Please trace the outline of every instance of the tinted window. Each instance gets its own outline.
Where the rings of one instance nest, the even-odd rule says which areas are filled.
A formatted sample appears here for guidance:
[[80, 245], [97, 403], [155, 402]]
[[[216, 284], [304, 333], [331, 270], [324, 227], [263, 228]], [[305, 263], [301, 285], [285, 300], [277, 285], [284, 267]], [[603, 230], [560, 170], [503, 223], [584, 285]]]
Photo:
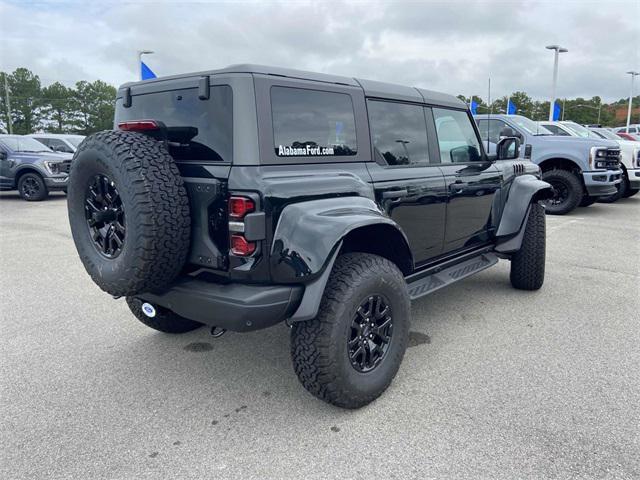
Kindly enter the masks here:
[[73, 153], [73, 150], [63, 141], [59, 139], [50, 139], [48, 144], [47, 145], [55, 151], [61, 152], [72, 153]]
[[170, 153], [176, 160], [183, 161], [190, 160], [228, 162], [232, 161], [232, 147], [233, 143], [232, 126], [233, 115], [232, 90], [230, 86], [211, 86], [209, 100], [199, 100], [197, 88], [132, 96], [131, 108], [123, 108], [120, 103], [116, 111], [116, 124], [128, 120], [152, 119], [163, 122], [167, 127]]
[[[512, 128], [503, 121], [495, 119], [496, 120], [486, 120], [482, 119], [477, 121], [478, 126], [480, 134], [482, 140], [486, 142], [488, 136], [489, 141], [494, 144], [498, 142], [500, 138], [500, 133], [506, 128]], [[488, 124], [489, 125], [488, 132], [487, 129]]]
[[570, 134], [566, 132], [562, 129], [555, 125], [544, 125], [544, 128], [548, 130], [554, 134], [554, 135], [561, 136], [570, 136]]
[[426, 120], [423, 107], [420, 106], [379, 101], [367, 101], [368, 112], [371, 135], [374, 147], [376, 161], [390, 165], [404, 165], [429, 163]]
[[47, 146], [50, 146], [51, 144], [49, 140], [49, 139], [44, 138], [32, 137], [34, 138], [41, 143]]
[[357, 152], [354, 113], [351, 97], [347, 94], [285, 87], [272, 87], [271, 96], [275, 152], [277, 156], [324, 156], [331, 155], [338, 156], [355, 155]]
[[464, 163], [482, 160], [481, 152], [477, 136], [470, 119], [465, 111], [450, 110], [437, 108], [432, 108], [436, 127], [441, 159], [442, 163]]

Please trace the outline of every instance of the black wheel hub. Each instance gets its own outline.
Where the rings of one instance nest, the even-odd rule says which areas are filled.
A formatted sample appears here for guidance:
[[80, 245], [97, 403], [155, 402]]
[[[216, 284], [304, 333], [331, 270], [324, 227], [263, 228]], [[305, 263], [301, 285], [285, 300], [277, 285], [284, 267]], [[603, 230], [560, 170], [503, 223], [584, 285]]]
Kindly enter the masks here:
[[553, 188], [554, 193], [553, 197], [548, 200], [548, 203], [555, 206], [560, 205], [567, 201], [569, 194], [569, 186], [565, 182], [558, 180], [553, 179], [551, 180], [547, 180]]
[[379, 365], [389, 349], [391, 340], [393, 323], [391, 307], [384, 296], [376, 294], [368, 297], [362, 302], [356, 311], [351, 324], [348, 342], [348, 353], [351, 364], [357, 371], [364, 373], [371, 371]]
[[109, 258], [115, 258], [120, 254], [124, 245], [125, 235], [124, 209], [122, 201], [113, 181], [104, 175], [97, 175], [92, 178], [85, 195], [85, 216], [91, 237], [98, 252]]
[[34, 177], [30, 176], [25, 178], [22, 184], [22, 191], [23, 195], [27, 198], [31, 198], [37, 196], [40, 190], [40, 184]]

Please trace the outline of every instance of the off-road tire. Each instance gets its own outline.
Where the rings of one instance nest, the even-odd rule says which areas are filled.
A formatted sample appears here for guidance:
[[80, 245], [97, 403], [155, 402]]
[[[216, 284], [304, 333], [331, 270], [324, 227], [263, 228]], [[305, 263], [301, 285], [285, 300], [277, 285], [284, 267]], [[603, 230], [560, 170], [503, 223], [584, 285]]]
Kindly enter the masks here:
[[174, 334], [185, 333], [200, 328], [202, 324], [185, 318], [178, 315], [169, 310], [159, 306], [154, 306], [156, 313], [154, 317], [149, 317], [143, 313], [142, 308], [143, 303], [140, 299], [133, 297], [127, 297], [126, 301], [131, 311], [140, 322], [151, 328], [161, 332]]
[[567, 170], [559, 169], [551, 169], [542, 173], [542, 180], [554, 185], [554, 183], [562, 183], [568, 188], [568, 194], [565, 201], [557, 205], [553, 204], [551, 199], [545, 202], [545, 210], [547, 214], [563, 215], [568, 213], [575, 209], [579, 204], [583, 197], [584, 193], [582, 184], [577, 175]]
[[[316, 397], [336, 406], [352, 409], [359, 408], [371, 402], [383, 393], [395, 377], [407, 347], [410, 323], [410, 300], [403, 275], [393, 262], [375, 255], [360, 253], [348, 253], [337, 258], [322, 298], [318, 315], [315, 319], [294, 324], [291, 331], [291, 353], [294, 369], [302, 385]], [[370, 296], [375, 294], [384, 295], [389, 302], [393, 321], [391, 338], [388, 349], [378, 365], [373, 370], [364, 373], [356, 370], [349, 359], [347, 343], [352, 321], [360, 304]]]
[[524, 290], [536, 290], [540, 289], [544, 282], [545, 271], [546, 245], [546, 231], [544, 207], [537, 202], [531, 205], [525, 229], [524, 236], [521, 247], [511, 258], [510, 280], [513, 287]]
[[601, 197], [598, 199], [599, 203], [613, 203], [622, 198], [628, 197], [628, 192], [630, 189], [630, 185], [626, 173], [622, 175], [622, 180], [616, 186], [616, 193], [605, 197]]
[[[138, 293], [158, 291], [174, 280], [184, 266], [188, 254], [190, 238], [190, 217], [188, 197], [182, 178], [174, 161], [162, 143], [140, 133], [123, 131], [103, 131], [86, 138], [77, 151], [72, 162], [68, 187], [68, 211], [73, 238], [83, 265], [96, 284], [105, 291], [115, 296], [134, 295]], [[105, 176], [113, 182], [118, 193], [124, 212], [125, 235], [122, 250], [115, 258], [110, 258], [99, 252], [91, 237], [85, 210], [85, 202], [90, 184], [97, 175]]]
[[587, 207], [593, 205], [597, 200], [598, 202], [598, 197], [594, 197], [586, 195], [584, 195], [579, 205], [581, 207]]
[[[17, 186], [18, 191], [21, 198], [26, 201], [41, 201], [46, 199], [49, 195], [48, 189], [41, 175], [34, 172], [28, 172], [20, 176]], [[33, 193], [27, 193], [25, 186], [29, 182], [33, 182], [37, 190]]]

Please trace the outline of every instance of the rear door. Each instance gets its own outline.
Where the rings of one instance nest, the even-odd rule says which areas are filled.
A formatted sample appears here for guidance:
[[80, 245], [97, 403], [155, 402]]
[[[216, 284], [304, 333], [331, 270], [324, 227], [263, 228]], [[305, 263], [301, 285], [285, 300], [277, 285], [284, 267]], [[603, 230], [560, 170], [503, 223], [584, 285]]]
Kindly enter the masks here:
[[489, 241], [493, 227], [492, 216], [496, 202], [496, 195], [502, 185], [502, 175], [499, 169], [487, 159], [480, 146], [480, 140], [473, 122], [467, 111], [435, 107], [429, 109], [430, 119], [434, 123], [439, 149], [440, 167], [444, 175], [447, 193], [446, 216], [444, 242], [444, 253], [480, 245]]
[[425, 110], [422, 105], [392, 101], [369, 99], [367, 105], [372, 146], [375, 163], [367, 163], [374, 185], [376, 199], [394, 221], [399, 224], [407, 237], [417, 266], [440, 254], [443, 248], [446, 195], [444, 177], [438, 166], [437, 150], [435, 145], [429, 145]]

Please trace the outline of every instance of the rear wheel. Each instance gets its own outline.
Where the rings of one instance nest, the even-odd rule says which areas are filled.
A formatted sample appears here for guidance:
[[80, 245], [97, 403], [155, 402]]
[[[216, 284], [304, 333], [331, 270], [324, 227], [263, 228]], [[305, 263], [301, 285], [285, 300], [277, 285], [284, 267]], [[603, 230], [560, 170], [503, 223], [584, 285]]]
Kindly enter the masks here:
[[137, 298], [127, 296], [126, 301], [131, 311], [140, 322], [153, 329], [166, 333], [185, 333], [196, 329], [202, 326], [202, 324], [182, 317], [165, 308], [158, 306], [154, 306], [150, 308], [146, 304], [147, 314], [143, 309], [144, 302]]
[[546, 230], [544, 209], [541, 204], [536, 203], [531, 205], [523, 240], [520, 250], [513, 254], [511, 261], [510, 280], [513, 286], [518, 289], [529, 290], [537, 290], [543, 285], [545, 273], [546, 247]]
[[43, 178], [39, 174], [32, 172], [21, 175], [18, 182], [18, 190], [21, 198], [27, 201], [41, 201], [47, 198], [49, 193]]
[[338, 257], [322, 298], [318, 316], [313, 320], [294, 324], [291, 333], [291, 353], [295, 372], [303, 385], [310, 393], [327, 402], [345, 408], [360, 408], [380, 396], [391, 383], [397, 372], [407, 347], [410, 319], [410, 301], [403, 275], [396, 266], [387, 259], [371, 254], [351, 253]]
[[627, 194], [629, 187], [629, 183], [626, 174], [623, 174], [621, 182], [616, 185], [616, 193], [605, 197], [601, 197], [597, 200], [601, 203], [611, 203], [615, 202], [621, 198], [629, 196]]
[[560, 169], [552, 169], [542, 173], [542, 179], [550, 184], [554, 188], [554, 193], [553, 197], [545, 201], [546, 212], [550, 214], [563, 215], [569, 213], [577, 207], [582, 199], [584, 194], [582, 184], [579, 178], [573, 173], [569, 171]]
[[637, 194], [640, 190], [640, 189], [630, 189], [626, 192], [628, 193], [624, 196], [627, 198], [631, 197]]

